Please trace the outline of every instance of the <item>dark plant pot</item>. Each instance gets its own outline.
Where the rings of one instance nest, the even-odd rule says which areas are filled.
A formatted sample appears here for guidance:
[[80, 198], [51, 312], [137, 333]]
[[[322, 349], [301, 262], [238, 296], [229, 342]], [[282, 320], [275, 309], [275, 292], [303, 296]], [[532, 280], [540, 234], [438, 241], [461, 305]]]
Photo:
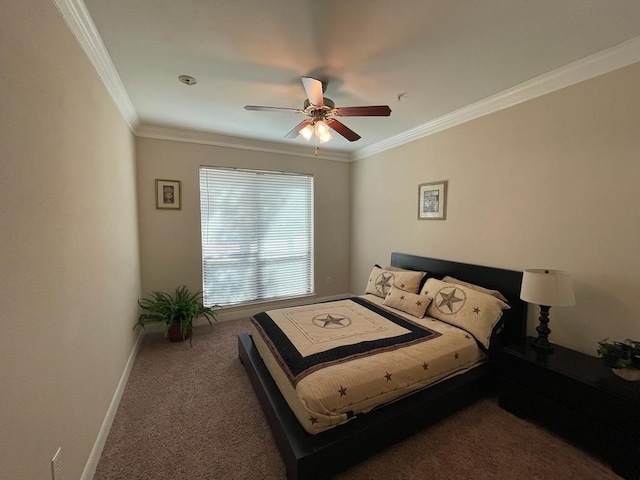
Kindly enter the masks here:
[[169, 341], [174, 342], [181, 342], [190, 338], [192, 333], [192, 329], [190, 328], [187, 329], [185, 337], [182, 336], [181, 329], [181, 323], [174, 323], [169, 327], [168, 332], [168, 337]]

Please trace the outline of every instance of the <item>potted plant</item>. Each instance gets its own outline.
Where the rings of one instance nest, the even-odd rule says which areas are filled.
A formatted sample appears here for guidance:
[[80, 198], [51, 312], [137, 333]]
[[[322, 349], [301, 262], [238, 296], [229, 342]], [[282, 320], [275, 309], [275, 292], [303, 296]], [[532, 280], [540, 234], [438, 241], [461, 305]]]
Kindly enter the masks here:
[[599, 342], [597, 352], [602, 359], [605, 365], [612, 368], [613, 373], [627, 380], [640, 380], [640, 342], [628, 339], [623, 342], [614, 341], [610, 342], [606, 339]]
[[216, 314], [214, 310], [217, 306], [207, 307], [203, 305], [201, 291], [193, 293], [185, 286], [177, 286], [173, 295], [163, 292], [152, 292], [149, 298], [138, 299], [138, 303], [142, 311], [134, 328], [139, 327], [144, 328], [148, 324], [154, 324], [163, 325], [165, 329], [165, 337], [174, 342], [187, 340], [188, 338], [191, 346], [193, 320], [198, 317], [203, 316], [212, 327], [212, 320], [216, 321]]

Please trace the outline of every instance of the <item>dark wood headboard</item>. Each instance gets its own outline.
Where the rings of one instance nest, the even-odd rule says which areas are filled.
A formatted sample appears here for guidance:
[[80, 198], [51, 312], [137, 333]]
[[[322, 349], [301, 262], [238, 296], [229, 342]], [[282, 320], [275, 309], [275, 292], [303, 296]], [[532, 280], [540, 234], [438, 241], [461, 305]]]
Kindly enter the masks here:
[[511, 308], [504, 311], [504, 335], [507, 342], [517, 341], [526, 337], [527, 303], [519, 299], [523, 272], [437, 259], [396, 252], [391, 253], [391, 265], [402, 268], [427, 272], [429, 277], [435, 277], [440, 279], [448, 275], [461, 280], [499, 291], [508, 299]]

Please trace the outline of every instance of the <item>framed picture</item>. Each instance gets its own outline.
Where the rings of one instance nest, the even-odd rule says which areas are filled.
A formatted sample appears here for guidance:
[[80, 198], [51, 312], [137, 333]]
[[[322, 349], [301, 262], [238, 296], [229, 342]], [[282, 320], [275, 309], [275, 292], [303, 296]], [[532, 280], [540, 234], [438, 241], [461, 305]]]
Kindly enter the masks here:
[[447, 181], [442, 181], [420, 184], [419, 187], [418, 214], [418, 220], [429, 219], [446, 219], [446, 205]]
[[181, 181], [167, 180], [155, 179], [156, 187], [156, 209], [170, 209], [181, 210]]

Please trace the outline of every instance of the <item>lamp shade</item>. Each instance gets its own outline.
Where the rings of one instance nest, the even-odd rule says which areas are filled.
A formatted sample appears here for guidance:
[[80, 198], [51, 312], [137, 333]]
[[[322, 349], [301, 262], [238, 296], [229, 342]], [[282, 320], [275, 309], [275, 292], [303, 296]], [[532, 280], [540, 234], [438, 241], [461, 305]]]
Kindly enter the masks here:
[[520, 295], [521, 299], [527, 302], [550, 307], [555, 306], [570, 306], [575, 305], [575, 298], [571, 275], [567, 272], [558, 270], [538, 269], [528, 269], [524, 271]]

